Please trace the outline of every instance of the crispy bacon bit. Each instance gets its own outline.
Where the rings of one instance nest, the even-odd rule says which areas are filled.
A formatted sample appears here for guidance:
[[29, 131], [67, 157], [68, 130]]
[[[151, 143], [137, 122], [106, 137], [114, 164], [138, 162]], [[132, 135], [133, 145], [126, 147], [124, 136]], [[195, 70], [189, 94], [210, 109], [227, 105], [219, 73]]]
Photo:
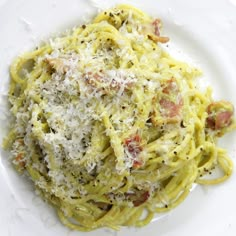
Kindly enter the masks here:
[[232, 122], [232, 118], [234, 109], [232, 104], [228, 102], [224, 101], [218, 101], [220, 102], [215, 102], [210, 104], [207, 108], [208, 118], [207, 116], [206, 122], [206, 126], [211, 129], [214, 130], [220, 130], [229, 126]]
[[173, 78], [172, 78], [168, 80], [165, 85], [163, 89], [162, 90], [163, 93], [168, 94], [174, 94], [176, 95], [179, 91], [177, 83], [175, 79]]
[[[181, 109], [183, 105], [183, 101], [179, 92], [179, 88], [175, 78], [172, 78], [168, 80], [162, 85], [162, 91], [164, 95], [164, 97], [160, 99], [161, 112], [163, 115], [169, 118], [172, 118], [176, 116], [180, 115], [180, 109]], [[174, 100], [175, 102], [172, 101]]]
[[183, 99], [180, 92], [178, 84], [175, 78], [173, 77], [169, 79], [164, 81], [161, 85], [161, 95], [159, 96], [155, 96], [152, 98], [152, 102], [154, 106], [154, 110], [150, 113], [151, 121], [154, 126], [158, 126], [159, 124], [166, 123], [175, 123], [180, 121], [181, 115], [181, 110], [183, 106]]
[[154, 32], [156, 36], [160, 36], [161, 21], [160, 19], [155, 19], [152, 24], [154, 27]]
[[148, 38], [154, 42], [156, 43], [160, 42], [161, 43], [167, 43], [169, 41], [169, 37], [160, 36], [154, 35], [148, 35]]
[[162, 111], [163, 115], [167, 116], [168, 118], [172, 118], [179, 115], [180, 114], [180, 110], [182, 106], [182, 103], [177, 104], [169, 100], [163, 98], [160, 100], [160, 104], [161, 108], [165, 111]]
[[24, 160], [23, 159], [23, 155], [24, 154], [20, 153], [16, 156], [15, 160], [21, 168], [25, 168], [26, 164]]
[[139, 191], [135, 193], [125, 193], [126, 198], [131, 201], [132, 201], [134, 206], [136, 207], [139, 206], [147, 201], [150, 196], [150, 195], [149, 191]]
[[143, 149], [141, 145], [141, 137], [137, 134], [127, 139], [125, 139], [124, 143], [128, 151], [131, 155], [133, 160], [133, 168], [138, 168], [142, 166], [143, 165], [143, 161], [139, 158], [139, 155]]
[[215, 128], [218, 129], [219, 129], [229, 126], [231, 122], [232, 112], [226, 111], [224, 112], [220, 112], [216, 117], [215, 124]]
[[213, 117], [207, 117], [206, 120], [206, 127], [211, 129], [214, 130], [215, 130], [215, 121]]
[[133, 167], [136, 168], [140, 168], [143, 164], [143, 162], [138, 160], [134, 160], [133, 163]]
[[127, 89], [137, 80], [135, 79], [127, 79], [126, 77], [117, 79], [113, 78], [109, 78], [106, 74], [104, 74], [102, 70], [98, 72], [100, 73], [94, 72], [96, 73], [91, 72], [87, 72], [84, 76], [85, 81], [92, 86], [97, 88], [98, 89], [102, 90], [106, 93], [107, 93], [112, 90], [114, 91], [118, 91], [121, 88]]
[[96, 73], [89, 72], [85, 75], [84, 76], [87, 83], [93, 86], [95, 86], [100, 82], [102, 82], [102, 78], [103, 78], [100, 74]]
[[125, 145], [126, 145], [129, 152], [130, 153], [131, 153], [134, 158], [138, 156], [138, 155], [143, 149], [140, 145], [141, 141], [141, 137], [137, 134], [133, 136], [132, 137], [125, 140]]
[[145, 192], [139, 196], [139, 198], [137, 200], [133, 201], [134, 206], [136, 207], [142, 204], [147, 201], [150, 196], [150, 193], [147, 191]]
[[160, 19], [156, 19], [150, 24], [146, 24], [142, 26], [142, 29], [140, 33], [144, 35], [148, 35], [146, 36], [151, 40], [156, 43], [158, 42], [163, 43], [165, 43], [169, 41], [169, 38], [167, 37], [160, 36], [160, 33], [161, 23]]

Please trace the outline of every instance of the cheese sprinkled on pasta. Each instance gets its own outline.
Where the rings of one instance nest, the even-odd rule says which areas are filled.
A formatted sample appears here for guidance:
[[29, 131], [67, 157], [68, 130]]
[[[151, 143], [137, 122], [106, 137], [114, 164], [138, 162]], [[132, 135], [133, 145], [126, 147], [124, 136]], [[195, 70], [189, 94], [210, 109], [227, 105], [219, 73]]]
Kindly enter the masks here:
[[[127, 5], [120, 5], [112, 9], [102, 12], [89, 24], [78, 27], [65, 36], [54, 39], [34, 50], [18, 57], [13, 63], [10, 70], [11, 78], [9, 97], [12, 113], [15, 119], [9, 134], [3, 145], [11, 150], [13, 163], [18, 171], [28, 173], [40, 195], [55, 207], [62, 222], [71, 229], [87, 231], [102, 227], [117, 229], [121, 226], [143, 226], [150, 222], [156, 212], [168, 211], [178, 205], [185, 199], [194, 183], [205, 184], [214, 184], [226, 180], [232, 173], [232, 162], [224, 150], [217, 146], [217, 139], [235, 126], [233, 118], [233, 105], [225, 101], [213, 101], [210, 88], [203, 92], [197, 89], [195, 78], [202, 74], [199, 70], [185, 63], [176, 60], [163, 50], [162, 43], [168, 42], [169, 38], [161, 35], [161, 20], [152, 18], [139, 10]], [[201, 178], [219, 166], [223, 171], [221, 176], [214, 178]]]

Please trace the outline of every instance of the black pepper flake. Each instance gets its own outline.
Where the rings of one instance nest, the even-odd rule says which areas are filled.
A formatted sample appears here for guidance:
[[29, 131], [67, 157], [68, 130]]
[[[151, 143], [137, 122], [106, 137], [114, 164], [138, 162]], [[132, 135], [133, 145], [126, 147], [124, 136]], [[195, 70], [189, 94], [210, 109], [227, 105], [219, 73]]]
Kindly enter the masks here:
[[174, 155], [177, 155], [177, 152], [175, 150], [174, 153], [173, 151]]
[[165, 162], [166, 161], [162, 160], [162, 163], [165, 164]]
[[51, 127], [51, 132], [55, 134], [57, 132], [52, 128]]
[[78, 199], [78, 197], [74, 197], [72, 196], [69, 198], [74, 199]]
[[184, 125], [184, 121], [182, 120], [180, 124], [181, 127], [183, 128], [187, 127]]
[[109, 15], [110, 17], [114, 17], [114, 16], [110, 11]]
[[210, 176], [212, 173], [213, 172], [209, 172]]
[[84, 40], [82, 40], [81, 43], [82, 45], [84, 42]]
[[82, 25], [82, 29], [85, 29], [86, 27], [86, 25]]
[[166, 203], [165, 208], [168, 208], [168, 205]]
[[104, 12], [104, 15], [108, 14], [106, 13], [108, 12]]

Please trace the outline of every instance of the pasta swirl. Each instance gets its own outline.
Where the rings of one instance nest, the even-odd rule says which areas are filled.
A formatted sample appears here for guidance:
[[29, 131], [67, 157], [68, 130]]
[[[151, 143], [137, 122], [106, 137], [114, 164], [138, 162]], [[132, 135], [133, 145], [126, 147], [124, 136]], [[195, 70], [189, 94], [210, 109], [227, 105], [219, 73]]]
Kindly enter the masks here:
[[[18, 57], [13, 63], [10, 70], [11, 78], [9, 93], [11, 108], [15, 121], [4, 143], [5, 148], [11, 149], [13, 163], [18, 171], [28, 173], [36, 188], [43, 198], [54, 206], [62, 223], [74, 230], [89, 231], [101, 227], [109, 227], [116, 230], [121, 226], [142, 226], [148, 224], [157, 212], [169, 211], [181, 203], [187, 196], [194, 183], [205, 184], [215, 184], [226, 180], [232, 174], [232, 162], [225, 151], [217, 146], [217, 138], [235, 127], [232, 104], [225, 101], [213, 101], [210, 88], [203, 92], [196, 87], [195, 78], [201, 74], [200, 70], [172, 58], [160, 45], [169, 41], [168, 37], [160, 36], [161, 20], [150, 17], [138, 9], [125, 5], [120, 5], [112, 9], [102, 12], [89, 24], [77, 27], [68, 34], [52, 40], [33, 50]], [[217, 167], [223, 169], [223, 175], [213, 179], [204, 177]]]

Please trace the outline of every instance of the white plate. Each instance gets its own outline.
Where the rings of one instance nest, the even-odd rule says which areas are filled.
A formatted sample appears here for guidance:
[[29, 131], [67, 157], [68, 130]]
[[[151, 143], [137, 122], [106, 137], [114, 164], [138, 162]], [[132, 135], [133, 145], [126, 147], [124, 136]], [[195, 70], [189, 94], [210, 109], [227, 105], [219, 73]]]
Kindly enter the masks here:
[[[165, 34], [170, 36], [172, 42], [170, 46], [175, 53], [177, 57], [191, 58], [192, 62], [201, 67], [205, 74], [204, 83], [213, 85], [215, 97], [229, 100], [236, 105], [236, 72], [235, 67], [236, 59], [236, 0], [200, 0], [196, 1], [182, 0], [152, 0], [134, 1], [122, 1], [130, 3], [155, 16], [163, 19]], [[13, 58], [20, 53], [29, 49], [41, 40], [79, 24], [85, 20], [87, 20], [97, 12], [96, 6], [109, 7], [121, 1], [116, 0], [87, 0], [0, 0], [0, 124], [0, 142], [6, 133], [7, 121], [4, 116], [6, 113], [5, 96], [9, 79], [8, 68]], [[197, 187], [182, 204], [165, 217], [158, 220], [143, 228], [124, 228], [118, 232], [103, 229], [85, 234], [89, 236], [105, 236], [111, 235], [122, 236], [133, 235], [142, 236], [146, 234], [150, 236], [158, 235], [173, 236], [179, 235], [183, 236], [196, 235], [219, 236], [223, 235], [230, 236], [236, 235], [236, 206], [235, 202], [236, 192], [235, 182], [236, 174], [234, 173], [230, 180], [221, 185], [205, 187]], [[1, 150], [0, 165], [0, 235], [7, 236], [15, 236], [20, 234], [24, 236], [41, 235], [47, 236], [84, 235], [84, 233], [72, 232], [60, 224], [53, 210], [45, 204], [35, 195], [31, 184], [24, 178], [15, 173], [7, 160], [7, 154]], [[220, 144], [227, 149], [236, 165], [236, 134], [228, 134]]]

